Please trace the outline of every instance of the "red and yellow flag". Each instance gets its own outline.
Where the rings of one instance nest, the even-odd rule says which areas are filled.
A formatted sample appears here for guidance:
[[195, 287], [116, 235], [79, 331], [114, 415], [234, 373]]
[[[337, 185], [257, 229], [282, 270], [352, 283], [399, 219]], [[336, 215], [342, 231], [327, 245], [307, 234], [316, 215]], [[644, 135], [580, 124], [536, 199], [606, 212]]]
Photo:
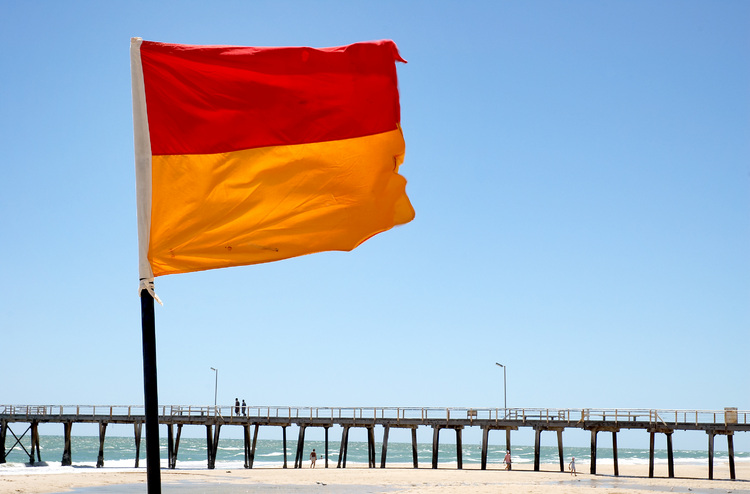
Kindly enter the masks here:
[[328, 250], [351, 250], [372, 236], [413, 219], [414, 211], [405, 192], [406, 181], [398, 172], [406, 150], [400, 125], [400, 109], [395, 61], [404, 62], [392, 41], [368, 42], [333, 48], [273, 48], [175, 45], [132, 39], [131, 56], [139, 218], [140, 278], [267, 262]]

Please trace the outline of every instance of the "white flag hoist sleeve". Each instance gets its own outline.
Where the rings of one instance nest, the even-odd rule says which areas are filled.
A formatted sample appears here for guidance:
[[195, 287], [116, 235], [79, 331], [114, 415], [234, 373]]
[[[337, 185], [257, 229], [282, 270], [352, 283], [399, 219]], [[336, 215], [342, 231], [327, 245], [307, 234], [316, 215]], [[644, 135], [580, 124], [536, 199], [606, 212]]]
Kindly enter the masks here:
[[161, 302], [154, 292], [154, 278], [152, 268], [148, 259], [148, 252], [150, 236], [152, 195], [152, 159], [142, 64], [140, 54], [141, 38], [132, 38], [130, 47], [133, 113], [137, 206], [139, 262], [139, 292], [145, 288], [160, 305]]

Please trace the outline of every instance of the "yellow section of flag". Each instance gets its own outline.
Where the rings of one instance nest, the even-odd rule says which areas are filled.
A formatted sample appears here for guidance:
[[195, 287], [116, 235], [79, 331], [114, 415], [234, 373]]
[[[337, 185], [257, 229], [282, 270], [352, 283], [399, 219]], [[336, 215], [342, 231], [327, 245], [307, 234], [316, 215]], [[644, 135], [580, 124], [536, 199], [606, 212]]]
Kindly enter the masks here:
[[398, 172], [404, 153], [404, 141], [400, 128], [393, 131], [362, 137], [327, 142], [269, 147], [206, 155], [172, 155], [154, 156], [152, 160], [152, 199], [150, 241], [148, 257], [155, 276], [274, 261], [321, 251], [351, 250], [372, 236], [413, 219], [414, 211], [405, 192], [406, 181]]

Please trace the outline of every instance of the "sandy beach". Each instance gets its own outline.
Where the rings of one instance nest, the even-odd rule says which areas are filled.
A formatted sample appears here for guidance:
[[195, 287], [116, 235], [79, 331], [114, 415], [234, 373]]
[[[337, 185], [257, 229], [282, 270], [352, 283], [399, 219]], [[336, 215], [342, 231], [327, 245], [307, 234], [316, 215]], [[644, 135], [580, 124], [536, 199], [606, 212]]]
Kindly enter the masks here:
[[[329, 468], [301, 469], [259, 468], [248, 470], [161, 470], [163, 492], [216, 493], [245, 492], [250, 493], [282, 492], [299, 493], [412, 493], [445, 494], [460, 493], [483, 494], [496, 493], [561, 494], [587, 492], [616, 494], [687, 493], [750, 493], [750, 464], [737, 464], [737, 480], [730, 480], [727, 465], [715, 465], [714, 480], [707, 480], [707, 467], [698, 465], [677, 465], [675, 478], [666, 478], [666, 465], [658, 465], [654, 474], [659, 477], [648, 479], [648, 465], [620, 466], [620, 477], [613, 477], [611, 466], [599, 466], [600, 475], [588, 475], [588, 465], [580, 464], [578, 476], [559, 472], [557, 465], [544, 465], [541, 472], [531, 471], [531, 466], [523, 465], [509, 472], [497, 469], [483, 471], [474, 465], [460, 471], [446, 466], [435, 470], [428, 468], [413, 469], [406, 465], [373, 470], [360, 465], [343, 469]], [[92, 493], [117, 493], [146, 492], [146, 469], [134, 471], [87, 470], [83, 471], [56, 473], [35, 472], [28, 474], [0, 475], [0, 493], [47, 494], [69, 492]]]

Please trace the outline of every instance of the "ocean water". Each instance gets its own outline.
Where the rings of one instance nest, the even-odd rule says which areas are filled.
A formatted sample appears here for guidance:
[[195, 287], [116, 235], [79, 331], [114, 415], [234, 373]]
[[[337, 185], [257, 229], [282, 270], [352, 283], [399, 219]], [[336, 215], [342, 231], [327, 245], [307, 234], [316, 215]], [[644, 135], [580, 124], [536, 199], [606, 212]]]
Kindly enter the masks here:
[[[106, 436], [104, 447], [104, 468], [133, 469], [135, 461], [135, 443], [133, 437]], [[179, 445], [176, 469], [205, 469], [207, 465], [206, 438], [181, 437]], [[244, 445], [242, 439], [220, 438], [216, 462], [216, 469], [244, 469]], [[37, 462], [36, 472], [54, 471], [60, 468], [64, 444], [63, 436], [40, 436], [41, 463]], [[95, 467], [99, 449], [99, 441], [97, 436], [73, 436], [72, 441], [72, 462], [74, 467]], [[258, 439], [253, 468], [282, 467], [284, 461], [283, 444], [281, 440]], [[0, 464], [0, 475], [28, 471], [29, 457], [17, 444], [8, 455], [5, 464]], [[412, 464], [412, 444], [390, 441], [387, 452], [387, 465]], [[648, 449], [618, 448], [618, 464], [647, 464], [649, 457]], [[349, 441], [347, 465], [366, 465], [368, 461], [367, 442]], [[707, 464], [707, 450], [674, 450], [675, 464]], [[534, 446], [512, 445], [512, 459], [515, 464], [534, 464]], [[304, 466], [309, 465], [309, 454], [314, 447], [318, 455], [318, 466], [323, 467], [325, 460], [325, 445], [323, 441], [306, 440], [303, 453]], [[456, 444], [440, 443], [438, 457], [440, 466], [448, 467], [456, 462]], [[590, 449], [586, 447], [564, 447], [565, 464], [574, 455], [579, 466], [590, 462]], [[463, 443], [463, 461], [465, 465], [481, 464], [481, 445]], [[488, 446], [488, 463], [491, 469], [501, 466], [505, 452], [503, 444]], [[432, 444], [420, 443], [418, 447], [418, 461], [421, 468], [430, 468], [432, 460]], [[559, 460], [557, 446], [541, 446], [541, 464], [557, 464]], [[328, 462], [334, 469], [338, 461], [340, 440], [329, 440]], [[612, 461], [612, 449], [599, 447], [597, 451], [597, 464], [603, 465]], [[297, 444], [295, 440], [287, 440], [287, 468], [293, 468]], [[750, 452], [735, 451], [735, 462], [750, 462]], [[714, 455], [715, 466], [728, 460], [727, 451], [716, 451]], [[139, 468], [146, 468], [145, 436], [141, 443]], [[167, 441], [161, 438], [162, 467], [167, 468]], [[666, 464], [668, 452], [656, 449], [655, 462]], [[376, 442], [376, 465], [380, 467], [382, 443]], [[15, 439], [9, 433], [6, 442], [6, 452], [14, 445]], [[28, 437], [20, 443], [30, 451]]]

